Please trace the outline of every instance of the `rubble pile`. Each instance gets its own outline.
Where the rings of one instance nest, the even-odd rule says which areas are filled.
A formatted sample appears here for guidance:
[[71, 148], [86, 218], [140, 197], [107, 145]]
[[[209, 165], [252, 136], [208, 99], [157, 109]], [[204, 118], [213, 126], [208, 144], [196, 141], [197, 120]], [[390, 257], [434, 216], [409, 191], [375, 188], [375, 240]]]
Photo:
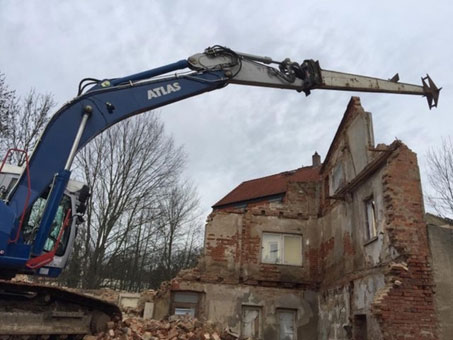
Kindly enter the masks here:
[[234, 334], [227, 331], [219, 332], [212, 323], [208, 322], [204, 323], [190, 316], [187, 315], [183, 316], [172, 316], [167, 320], [152, 320], [154, 319], [145, 320], [141, 318], [129, 318], [117, 323], [113, 322], [108, 322], [108, 330], [95, 335], [88, 335], [84, 337], [84, 340], [158, 340], [166, 339], [171, 340], [236, 340], [237, 338]]

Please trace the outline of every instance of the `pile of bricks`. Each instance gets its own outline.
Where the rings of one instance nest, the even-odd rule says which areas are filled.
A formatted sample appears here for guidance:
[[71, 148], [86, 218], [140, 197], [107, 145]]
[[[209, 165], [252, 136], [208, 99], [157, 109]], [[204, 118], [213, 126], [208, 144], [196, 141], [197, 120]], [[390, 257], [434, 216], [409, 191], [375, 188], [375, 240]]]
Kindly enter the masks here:
[[171, 340], [234, 340], [238, 338], [233, 334], [226, 331], [222, 332], [217, 331], [211, 322], [203, 323], [189, 316], [173, 316], [166, 320], [145, 320], [141, 318], [129, 318], [119, 322], [109, 322], [107, 331], [94, 335], [88, 335], [84, 337], [84, 340], [158, 340], [166, 339]]

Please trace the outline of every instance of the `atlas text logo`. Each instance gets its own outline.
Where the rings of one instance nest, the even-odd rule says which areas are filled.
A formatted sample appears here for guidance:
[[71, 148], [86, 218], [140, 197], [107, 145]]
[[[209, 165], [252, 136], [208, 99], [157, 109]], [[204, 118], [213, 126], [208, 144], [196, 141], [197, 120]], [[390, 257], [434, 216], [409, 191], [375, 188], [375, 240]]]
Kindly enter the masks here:
[[176, 92], [181, 90], [181, 85], [177, 82], [172, 83], [174, 84], [169, 84], [165, 86], [162, 86], [158, 87], [148, 90], [148, 99], [150, 100], [154, 98], [160, 97], [160, 96], [169, 94], [173, 92]]

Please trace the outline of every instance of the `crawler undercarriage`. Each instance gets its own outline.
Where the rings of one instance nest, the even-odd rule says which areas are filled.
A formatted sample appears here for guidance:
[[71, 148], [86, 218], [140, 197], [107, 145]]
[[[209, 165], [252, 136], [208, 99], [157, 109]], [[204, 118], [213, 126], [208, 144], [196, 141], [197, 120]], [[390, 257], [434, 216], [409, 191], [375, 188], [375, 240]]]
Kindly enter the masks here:
[[0, 339], [30, 339], [39, 338], [43, 339], [62, 338], [76, 338], [104, 330], [108, 321], [121, 319], [121, 312], [118, 306], [102, 300], [56, 287], [20, 282], [13, 282], [0, 280]]

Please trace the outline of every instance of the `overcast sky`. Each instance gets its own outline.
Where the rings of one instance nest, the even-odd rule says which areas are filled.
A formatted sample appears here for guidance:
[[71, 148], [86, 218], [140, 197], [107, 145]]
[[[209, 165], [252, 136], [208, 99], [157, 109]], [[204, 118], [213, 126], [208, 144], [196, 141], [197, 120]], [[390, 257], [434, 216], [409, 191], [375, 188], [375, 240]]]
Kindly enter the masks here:
[[293, 91], [245, 87], [235, 85], [162, 108], [159, 112], [168, 132], [185, 150], [188, 156], [186, 176], [196, 184], [201, 198], [203, 213], [207, 215], [212, 205], [242, 181], [288, 170], [311, 164], [311, 156], [316, 150], [324, 158], [351, 95], [359, 95], [365, 109], [373, 114], [376, 143], [390, 143], [398, 137], [418, 154], [423, 178], [423, 186], [427, 188], [425, 158], [427, 150], [439, 146], [442, 138], [452, 134], [453, 122], [452, 64], [453, 60], [453, 5], [451, 1], [249, 1], [121, 1], [65, 0], [39, 1], [0, 0], [0, 71], [6, 74], [8, 84], [24, 96], [32, 87], [41, 92], [54, 94], [58, 106], [75, 96], [78, 83], [83, 77], [111, 78], [124, 76], [184, 59], [215, 44], [221, 44], [242, 52], [269, 56], [278, 60], [288, 57], [296, 61], [319, 59], [322, 68], [390, 79], [398, 71], [401, 82], [421, 84], [420, 77], [428, 73], [442, 90], [438, 108], [430, 111], [424, 98], [411, 96], [323, 91], [315, 91], [308, 97]]

